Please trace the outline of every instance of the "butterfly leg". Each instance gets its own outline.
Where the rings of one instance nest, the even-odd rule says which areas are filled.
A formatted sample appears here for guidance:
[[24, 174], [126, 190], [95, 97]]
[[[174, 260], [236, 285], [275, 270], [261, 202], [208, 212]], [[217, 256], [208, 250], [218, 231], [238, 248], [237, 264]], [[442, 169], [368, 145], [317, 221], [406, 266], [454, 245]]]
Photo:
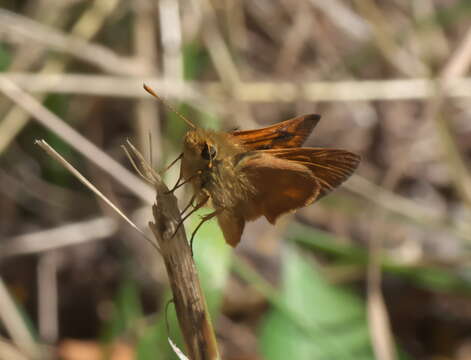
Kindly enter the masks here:
[[191, 198], [190, 200], [183, 210], [181, 211], [180, 216], [183, 216], [186, 211], [192, 206], [195, 207], [194, 203], [193, 205], [195, 198], [196, 200], [196, 194], [194, 194]]
[[197, 232], [202, 225], [207, 221], [208, 221], [219, 214], [223, 209], [221, 208], [222, 209], [218, 209], [211, 213], [205, 215], [201, 217], [201, 221], [200, 222], [195, 229], [192, 234], [190, 240], [190, 246], [192, 254], [193, 256], [193, 244], [194, 238]]
[[176, 227], [176, 228], [172, 236], [172, 238], [174, 237], [181, 226], [186, 219], [188, 218], [195, 212], [202, 207], [208, 202], [209, 198], [209, 196], [205, 195], [199, 203], [195, 205], [193, 209], [186, 215], [182, 218]]
[[196, 173], [181, 183], [180, 182], [181, 178], [182, 180], [182, 173], [180, 172], [178, 179], [174, 187], [166, 193], [168, 194], [172, 193], [177, 189], [194, 179], [195, 177], [203, 175], [201, 170], [198, 170]]
[[179, 186], [179, 184], [182, 178], [182, 174], [180, 170], [179, 176], [176, 183], [175, 184], [167, 193], [168, 194], [170, 194], [174, 192]]
[[168, 170], [177, 162], [183, 158], [183, 153], [182, 153], [166, 167], [159, 173], [162, 174], [163, 174]]

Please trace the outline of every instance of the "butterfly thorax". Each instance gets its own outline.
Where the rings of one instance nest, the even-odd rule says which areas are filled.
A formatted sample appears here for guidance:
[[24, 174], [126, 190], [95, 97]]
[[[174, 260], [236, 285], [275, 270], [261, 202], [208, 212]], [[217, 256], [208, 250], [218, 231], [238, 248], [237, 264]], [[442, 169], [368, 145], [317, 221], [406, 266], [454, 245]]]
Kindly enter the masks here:
[[181, 166], [182, 175], [185, 180], [190, 180], [192, 184], [195, 194], [202, 195], [209, 195], [213, 206], [216, 208], [228, 208], [236, 206], [240, 201], [249, 196], [251, 189], [250, 183], [243, 174], [239, 174], [236, 170], [235, 162], [238, 155], [245, 151], [244, 147], [236, 141], [230, 134], [202, 129], [197, 129], [188, 132], [185, 137], [183, 156]]

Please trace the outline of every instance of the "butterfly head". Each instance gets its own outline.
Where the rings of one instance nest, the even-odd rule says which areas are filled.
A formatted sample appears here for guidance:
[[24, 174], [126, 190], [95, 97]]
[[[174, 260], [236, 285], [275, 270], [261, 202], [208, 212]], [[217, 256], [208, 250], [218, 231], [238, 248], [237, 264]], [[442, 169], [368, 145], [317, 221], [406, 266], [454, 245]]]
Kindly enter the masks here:
[[207, 174], [214, 165], [216, 158], [218, 155], [218, 148], [211, 135], [211, 133], [203, 129], [189, 130], [185, 136], [182, 163], [182, 173], [184, 178], [188, 179], [198, 173]]
[[187, 132], [184, 142], [184, 153], [183, 157], [192, 162], [200, 168], [202, 169], [207, 168], [211, 168], [213, 162], [216, 158], [218, 154], [218, 150], [216, 144], [210, 135], [206, 130], [198, 129]]

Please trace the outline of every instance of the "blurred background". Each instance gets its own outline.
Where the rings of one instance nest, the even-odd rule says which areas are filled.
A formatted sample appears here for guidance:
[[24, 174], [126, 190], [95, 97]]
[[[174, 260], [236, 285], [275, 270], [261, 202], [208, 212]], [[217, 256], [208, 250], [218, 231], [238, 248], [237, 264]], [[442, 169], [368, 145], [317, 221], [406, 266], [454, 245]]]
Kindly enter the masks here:
[[[172, 298], [160, 255], [61, 166], [33, 143], [43, 137], [145, 230], [155, 193], [136, 175], [120, 146], [129, 138], [159, 170], [179, 155], [187, 125], [141, 89], [144, 81], [200, 127], [224, 130], [260, 128], [301, 114], [320, 113], [323, 118], [305, 145], [348, 149], [362, 156], [360, 168], [341, 188], [315, 204], [282, 218], [274, 228], [262, 219], [249, 224], [236, 250], [226, 245], [215, 220], [205, 224], [197, 234], [193, 250], [224, 360], [322, 359], [471, 359], [471, 214], [471, 179], [469, 165], [471, 154], [471, 77], [471, 2], [467, 0], [256, 0], [0, 0], [0, 317], [0, 359], [177, 359], [167, 341], [168, 336], [183, 350], [172, 304], [167, 311], [169, 330], [165, 325], [165, 304]], [[169, 187], [177, 180], [177, 165], [165, 174]], [[190, 189], [176, 191], [182, 206], [188, 201]], [[188, 232], [200, 221], [196, 214], [185, 224]]]

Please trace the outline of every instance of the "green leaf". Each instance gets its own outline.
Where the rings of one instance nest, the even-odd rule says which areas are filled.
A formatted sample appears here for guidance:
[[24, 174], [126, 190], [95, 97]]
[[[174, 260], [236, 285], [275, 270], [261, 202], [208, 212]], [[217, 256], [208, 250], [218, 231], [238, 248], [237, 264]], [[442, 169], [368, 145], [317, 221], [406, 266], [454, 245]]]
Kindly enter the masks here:
[[[167, 335], [163, 330], [159, 321], [152, 326], [147, 327], [140, 335], [136, 346], [136, 360], [151, 360], [155, 359], [155, 354], [161, 353], [160, 348], [161, 338], [165, 338]], [[165, 359], [170, 358], [162, 356], [161, 359]]]
[[[292, 249], [288, 249], [285, 255], [283, 271], [283, 292], [280, 296], [285, 308], [289, 310], [290, 316], [279, 307], [272, 309], [262, 324], [260, 342], [262, 354], [269, 360], [288, 359], [306, 360], [327, 359], [374, 359], [370, 343], [365, 311], [363, 302], [348, 290], [329, 284], [317, 270], [305, 259]], [[295, 323], [292, 318], [298, 319]]]
[[114, 311], [111, 320], [105, 328], [103, 339], [106, 341], [111, 341], [122, 334], [125, 331], [135, 326], [137, 321], [142, 318], [143, 313], [139, 297], [138, 287], [135, 281], [130, 278], [126, 278], [123, 282], [118, 290], [114, 303]]
[[[176, 343], [179, 348], [185, 349], [182, 338], [173, 304], [171, 302], [168, 306], [168, 310], [166, 313], [166, 304], [164, 304], [157, 318], [152, 325], [146, 327], [140, 334], [139, 340], [136, 348], [137, 356], [137, 360], [155, 360], [158, 353], [158, 360], [178, 360], [178, 358], [173, 351], [168, 342], [169, 337]], [[163, 297], [165, 299], [171, 299], [171, 293], [168, 289]]]
[[[428, 289], [434, 291], [467, 293], [471, 292], [471, 277], [463, 270], [459, 273], [454, 273], [454, 271], [449, 269], [428, 266], [408, 265], [398, 263], [391, 260], [384, 256], [381, 261], [382, 270], [386, 272], [413, 282], [416, 286]], [[366, 266], [368, 261], [368, 256], [367, 251], [363, 248], [349, 244], [330, 233], [314, 229], [314, 228], [298, 224], [292, 224], [289, 228], [289, 238], [299, 244], [318, 252], [320, 251], [326, 254], [333, 256], [334, 264], [345, 263], [359, 264], [361, 266]]]

